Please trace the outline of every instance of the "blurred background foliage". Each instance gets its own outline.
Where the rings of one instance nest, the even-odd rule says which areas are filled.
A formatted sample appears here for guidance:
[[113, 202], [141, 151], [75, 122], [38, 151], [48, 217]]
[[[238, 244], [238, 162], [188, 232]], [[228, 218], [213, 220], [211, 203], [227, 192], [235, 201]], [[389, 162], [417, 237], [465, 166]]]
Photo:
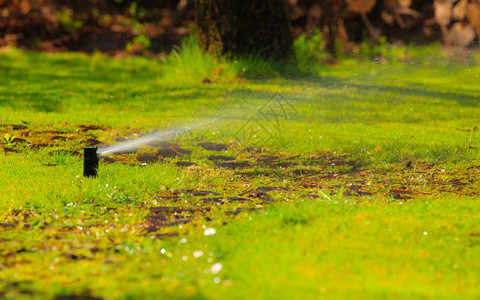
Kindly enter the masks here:
[[[192, 0], [160, 0], [156, 1], [136, 0], [0, 0], [0, 47], [15, 47], [40, 51], [53, 52], [62, 51], [103, 52], [112, 55], [122, 55], [130, 53], [155, 55], [161, 53], [169, 52], [180, 44], [181, 40], [195, 30], [195, 6]], [[446, 45], [472, 49], [478, 48], [480, 32], [480, 0], [286, 0], [285, 2], [294, 38], [314, 39], [319, 51], [325, 52], [335, 55], [363, 51], [366, 46], [376, 47], [380, 44], [421, 44], [436, 42]]]

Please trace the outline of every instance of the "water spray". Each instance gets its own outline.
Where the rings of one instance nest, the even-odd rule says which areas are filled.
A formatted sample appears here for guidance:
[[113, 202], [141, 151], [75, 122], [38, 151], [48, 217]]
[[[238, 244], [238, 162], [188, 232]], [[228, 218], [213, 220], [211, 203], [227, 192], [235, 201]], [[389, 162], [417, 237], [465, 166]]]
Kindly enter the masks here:
[[199, 128], [207, 128], [216, 122], [225, 119], [232, 119], [239, 118], [243, 115], [248, 114], [248, 112], [256, 111], [258, 108], [254, 109], [244, 109], [240, 112], [230, 113], [226, 111], [218, 116], [212, 117], [196, 122], [187, 124], [183, 126], [167, 130], [152, 132], [136, 139], [126, 141], [113, 145], [97, 147], [84, 147], [84, 177], [96, 177], [99, 163], [99, 157], [110, 154], [118, 154], [137, 151], [140, 146], [154, 142], [165, 140], [191, 132]]
[[84, 177], [97, 177], [97, 175], [99, 164], [99, 156], [116, 153], [122, 153], [135, 150], [140, 146], [148, 143], [166, 139], [195, 129], [196, 128], [203, 126], [212, 122], [211, 120], [207, 122], [201, 122], [180, 128], [158, 132], [154, 132], [146, 135], [135, 140], [125, 142], [110, 146], [103, 147], [99, 149], [98, 147], [84, 147]]
[[84, 147], [84, 177], [97, 177], [97, 173], [99, 164], [99, 159], [97, 153], [97, 147]]
[[164, 140], [190, 132], [198, 128], [209, 126], [220, 118], [212, 118], [212, 119], [204, 121], [188, 124], [182, 127], [162, 131], [158, 132], [153, 132], [136, 139], [127, 141], [113, 145], [109, 146], [105, 146], [98, 149], [97, 154], [99, 156], [110, 154], [116, 154], [123, 153], [131, 151], [135, 151], [141, 146], [150, 143]]

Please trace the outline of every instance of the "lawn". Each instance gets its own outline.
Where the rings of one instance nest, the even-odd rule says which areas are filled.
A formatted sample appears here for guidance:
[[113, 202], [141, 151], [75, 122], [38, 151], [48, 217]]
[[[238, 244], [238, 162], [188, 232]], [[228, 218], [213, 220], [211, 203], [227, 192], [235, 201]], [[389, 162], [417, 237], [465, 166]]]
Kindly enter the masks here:
[[[432, 46], [405, 48], [386, 47], [357, 57], [344, 57], [334, 64], [299, 59], [299, 69], [250, 60], [229, 61], [209, 58], [188, 41], [181, 52], [158, 58], [133, 57], [113, 58], [96, 53], [89, 55], [74, 53], [40, 54], [11, 49], [0, 52], [0, 216], [0, 298], [118, 299], [190, 298], [237, 299], [260, 298], [476, 298], [480, 296], [479, 137], [480, 62], [478, 53], [459, 58]], [[106, 153], [111, 145], [121, 144], [123, 152], [101, 155], [98, 178], [83, 178], [82, 147], [96, 145]], [[138, 147], [127, 144], [146, 134], [157, 137]], [[297, 41], [297, 53], [303, 50]]]

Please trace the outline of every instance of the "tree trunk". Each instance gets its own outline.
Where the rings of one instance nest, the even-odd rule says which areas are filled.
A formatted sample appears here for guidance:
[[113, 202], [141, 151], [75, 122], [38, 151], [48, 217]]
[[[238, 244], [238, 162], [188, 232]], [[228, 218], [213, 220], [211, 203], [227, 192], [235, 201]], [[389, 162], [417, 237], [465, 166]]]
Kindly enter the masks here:
[[346, 9], [345, 0], [322, 0], [322, 22], [327, 26], [328, 30], [328, 34], [327, 38], [326, 49], [332, 56], [332, 57], [336, 57], [336, 51], [335, 46], [339, 22], [343, 17], [344, 12]]
[[234, 56], [257, 56], [268, 59], [273, 58], [278, 60], [294, 56], [293, 39], [284, 0], [195, 0], [195, 8], [197, 27], [197, 32], [200, 44], [211, 53], [215, 55], [224, 54], [230, 54]]

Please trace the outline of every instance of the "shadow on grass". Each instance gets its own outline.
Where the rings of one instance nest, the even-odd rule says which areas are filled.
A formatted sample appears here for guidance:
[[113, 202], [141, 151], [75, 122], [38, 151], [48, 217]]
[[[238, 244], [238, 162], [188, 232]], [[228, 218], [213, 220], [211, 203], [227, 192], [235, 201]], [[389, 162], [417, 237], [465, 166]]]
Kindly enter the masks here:
[[317, 81], [322, 79], [313, 68], [313, 61], [312, 63], [312, 67], [306, 70], [301, 68], [297, 60], [292, 58], [289, 58], [281, 60], [276, 60], [272, 59], [268, 60], [253, 56], [251, 57], [235, 58], [231, 60], [236, 69], [238, 76], [246, 79], [257, 80], [279, 78], [283, 78], [291, 80], [300, 80]]
[[[165, 101], [182, 101], [185, 105], [189, 102], [202, 101], [209, 105], [204, 99], [227, 95], [227, 100], [221, 105], [235, 104], [235, 100], [269, 100], [274, 93], [267, 91], [259, 91], [251, 88], [239, 87], [236, 83], [232, 84], [182, 86], [178, 85], [172, 86], [157, 85], [155, 80], [159, 75], [159, 65], [154, 64], [150, 66], [142, 60], [128, 61], [123, 62], [109, 58], [101, 57], [97, 66], [91, 67], [95, 62], [95, 58], [86, 56], [71, 56], [65, 55], [55, 56], [33, 53], [23, 53], [16, 62], [13, 57], [0, 55], [0, 79], [7, 84], [0, 88], [0, 105], [15, 107], [24, 105], [37, 111], [52, 112], [58, 111], [64, 101], [84, 101], [91, 104], [140, 102], [146, 99], [158, 103]], [[293, 59], [280, 61], [259, 59], [253, 57], [232, 59], [231, 61], [240, 77], [253, 80], [260, 80], [261, 84], [270, 79], [285, 78], [286, 82], [278, 81], [274, 85], [287, 85], [307, 83], [317, 85], [332, 91], [348, 88], [356, 90], [356, 94], [370, 94], [378, 93], [379, 97], [365, 97], [367, 102], [393, 102], [382, 94], [389, 94], [450, 101], [469, 107], [476, 107], [480, 105], [476, 97], [477, 91], [450, 91], [434, 90], [431, 85], [407, 83], [404, 87], [390, 85], [386, 82], [363, 83], [358, 79], [321, 76], [313, 61], [311, 66], [300, 68], [298, 62]], [[305, 97], [304, 93], [297, 95], [288, 95], [289, 100], [303, 102]], [[349, 101], [357, 101], [358, 97], [345, 94], [338, 98]], [[319, 95], [319, 99], [325, 95]]]
[[[356, 89], [361, 93], [370, 94], [374, 93], [402, 95], [408, 97], [417, 96], [415, 97], [451, 101], [463, 106], [474, 107], [480, 107], [480, 102], [477, 95], [473, 94], [449, 91], [433, 90], [431, 85], [415, 84], [408, 84], [402, 87], [398, 86], [374, 84], [367, 84], [353, 83], [352, 81], [344, 80], [338, 78], [326, 77], [321, 77], [319, 78], [311, 78], [314, 82], [319, 84], [326, 88], [333, 88], [346, 87]], [[377, 102], [384, 102], [390, 100], [383, 98]]]

